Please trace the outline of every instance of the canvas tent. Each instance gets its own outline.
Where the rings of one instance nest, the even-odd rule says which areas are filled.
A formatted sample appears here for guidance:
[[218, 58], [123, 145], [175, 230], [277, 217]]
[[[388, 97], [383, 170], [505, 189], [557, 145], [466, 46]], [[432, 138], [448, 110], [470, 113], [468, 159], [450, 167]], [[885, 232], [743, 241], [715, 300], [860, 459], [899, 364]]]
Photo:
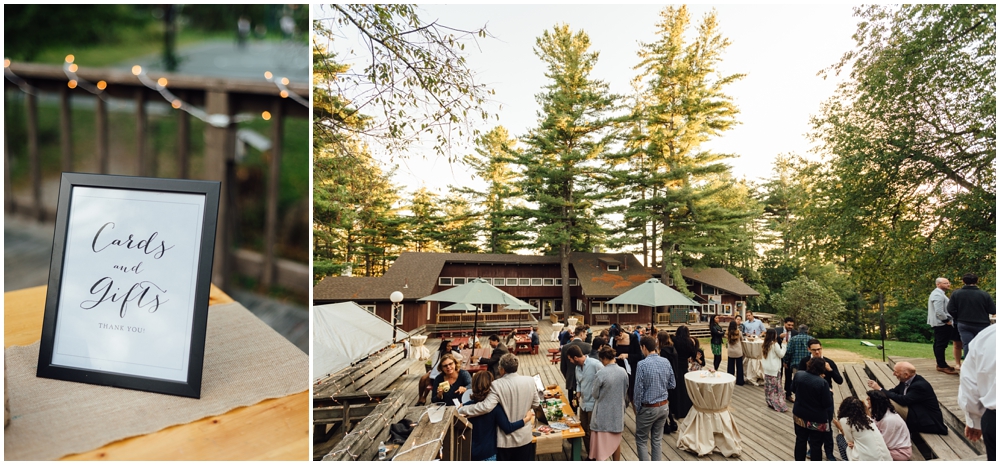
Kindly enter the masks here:
[[[391, 344], [393, 336], [393, 328], [390, 323], [352, 302], [313, 306], [313, 336], [314, 372], [315, 380], [321, 379], [346, 367]], [[397, 333], [397, 341], [407, 338], [408, 334], [400, 329]]]

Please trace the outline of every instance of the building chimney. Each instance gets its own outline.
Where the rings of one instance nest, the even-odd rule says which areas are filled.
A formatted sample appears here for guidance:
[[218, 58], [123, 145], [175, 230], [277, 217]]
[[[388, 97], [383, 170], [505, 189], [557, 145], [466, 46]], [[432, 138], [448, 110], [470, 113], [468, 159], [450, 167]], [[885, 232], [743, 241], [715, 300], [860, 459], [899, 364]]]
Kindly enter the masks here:
[[352, 265], [350, 264], [346, 264], [341, 273], [341, 276], [347, 277], [351, 277], [353, 276], [352, 271]]

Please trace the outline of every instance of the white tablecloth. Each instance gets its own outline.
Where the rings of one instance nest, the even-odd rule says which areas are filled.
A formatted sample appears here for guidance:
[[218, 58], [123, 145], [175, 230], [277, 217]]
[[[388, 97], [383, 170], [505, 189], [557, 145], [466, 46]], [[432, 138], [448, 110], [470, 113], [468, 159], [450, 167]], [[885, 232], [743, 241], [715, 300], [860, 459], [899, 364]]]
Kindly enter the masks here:
[[[742, 452], [741, 439], [734, 417], [729, 410], [736, 377], [727, 373], [716, 373], [717, 378], [706, 371], [694, 371], [686, 374], [684, 379], [693, 407], [680, 425], [677, 445], [679, 449], [691, 451], [702, 457], [715, 451], [727, 457], [737, 456]], [[700, 377], [705, 374], [705, 378]]]
[[759, 338], [755, 340], [743, 340], [742, 345], [744, 356], [743, 365], [744, 363], [744, 376], [746, 382], [759, 386], [764, 383], [764, 377], [762, 363], [762, 352], [763, 340]]
[[419, 360], [426, 360], [430, 358], [430, 354], [425, 345], [428, 336], [419, 335], [410, 337], [411, 350], [408, 358], [415, 358]]
[[558, 337], [559, 333], [563, 330], [564, 324], [560, 323], [555, 323], [551, 325], [553, 329], [551, 334], [550, 341], [558, 341]]

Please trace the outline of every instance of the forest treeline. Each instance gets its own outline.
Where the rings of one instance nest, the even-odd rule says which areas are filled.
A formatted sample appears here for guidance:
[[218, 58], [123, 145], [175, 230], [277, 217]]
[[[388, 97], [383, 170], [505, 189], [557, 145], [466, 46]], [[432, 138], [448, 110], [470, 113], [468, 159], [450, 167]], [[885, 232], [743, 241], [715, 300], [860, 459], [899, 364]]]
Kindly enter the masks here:
[[[657, 40], [640, 45], [629, 95], [617, 95], [590, 73], [599, 59], [586, 32], [559, 23], [536, 39], [534, 56], [545, 64], [546, 85], [536, 94], [538, 121], [523, 134], [512, 134], [502, 126], [475, 124], [491, 118], [484, 105], [491, 91], [474, 80], [460, 52], [470, 39], [488, 37], [486, 29], [466, 31], [421, 22], [416, 10], [408, 5], [334, 5], [332, 17], [314, 23], [317, 37], [336, 41], [348, 27], [364, 35], [372, 58], [365, 69], [351, 69], [317, 39], [314, 48], [314, 279], [339, 273], [349, 264], [355, 276], [380, 276], [401, 251], [536, 253], [561, 257], [565, 275], [571, 251], [611, 250], [634, 253], [642, 262], [679, 282], [682, 267], [724, 267], [762, 294], [749, 303], [754, 310], [795, 316], [822, 336], [861, 337], [878, 333], [878, 298], [884, 300], [890, 336], [905, 340], [927, 340], [926, 299], [936, 276], [957, 280], [966, 271], [979, 274], [981, 286], [995, 295], [996, 276], [995, 83], [995, 5], [859, 6], [855, 47], [821, 73], [846, 77], [834, 95], [815, 111], [810, 135], [820, 149], [818, 154], [778, 154], [771, 177], [757, 183], [735, 178], [725, 160], [737, 155], [710, 151], [705, 143], [739, 124], [739, 106], [726, 89], [743, 75], [720, 73], [719, 64], [729, 42], [713, 11], [694, 22], [685, 7], [665, 7], [654, 25]], [[472, 168], [481, 188], [453, 187], [443, 194], [397, 186], [381, 160], [404, 154], [415, 142], [431, 140], [439, 155]], [[462, 155], [450, 151], [454, 139], [472, 137], [475, 147]]]

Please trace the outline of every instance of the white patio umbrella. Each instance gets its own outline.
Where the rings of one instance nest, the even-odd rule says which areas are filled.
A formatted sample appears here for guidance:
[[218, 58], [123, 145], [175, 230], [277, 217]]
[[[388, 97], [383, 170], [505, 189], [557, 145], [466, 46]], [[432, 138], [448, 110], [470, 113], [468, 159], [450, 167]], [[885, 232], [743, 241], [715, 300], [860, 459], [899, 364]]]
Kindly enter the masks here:
[[635, 287], [608, 301], [609, 304], [629, 304], [653, 307], [655, 312], [655, 308], [661, 306], [695, 306], [699, 305], [698, 303], [663, 283], [658, 279], [652, 278]]
[[[466, 304], [496, 304], [508, 306], [515, 305], [529, 305], [519, 299], [497, 288], [481, 278], [475, 278], [467, 283], [453, 288], [418, 299], [420, 301], [452, 302]], [[477, 306], [474, 319], [473, 340], [475, 340], [477, 332], [479, 310]]]

